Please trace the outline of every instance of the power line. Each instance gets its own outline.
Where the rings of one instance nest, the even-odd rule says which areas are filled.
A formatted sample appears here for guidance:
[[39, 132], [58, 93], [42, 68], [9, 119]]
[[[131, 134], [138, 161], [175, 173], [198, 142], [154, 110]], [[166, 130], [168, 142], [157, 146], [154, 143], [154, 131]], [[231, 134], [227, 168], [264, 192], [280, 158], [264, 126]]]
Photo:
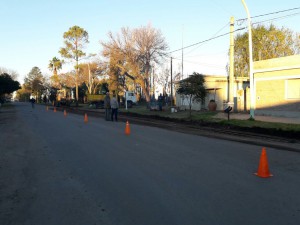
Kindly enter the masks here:
[[[232, 32], [228, 32], [223, 34], [222, 34], [196, 43], [186, 46], [182, 48], [177, 49], [173, 51], [169, 52], [169, 54], [185, 49], [201, 44], [218, 38], [225, 36], [231, 33]], [[298, 8], [295, 8], [284, 10], [279, 11], [265, 14], [260, 15], [252, 17], [250, 18], [255, 18], [264, 16], [274, 14], [278, 14], [278, 13], [290, 11], [300, 9], [300, 7], [296, 7]], [[296, 15], [300, 14], [300, 13], [293, 13], [295, 14], [288, 15], [281, 17], [277, 17], [269, 20], [253, 23], [254, 24], [262, 23], [265, 22], [273, 20], [280, 19]], [[242, 30], [247, 29], [247, 27], [243, 27], [233, 31], [236, 32]], [[246, 19], [244, 19], [240, 19], [236, 21], [242, 21]]]
[[228, 54], [228, 51], [220, 51], [222, 52], [218, 52], [209, 54], [200, 54], [187, 56], [184, 58], [190, 58], [201, 57], [214, 56]]
[[[215, 33], [212, 37], [214, 37], [224, 29], [226, 28], [224, 27], [226, 27], [231, 23], [229, 22], [227, 23], [225, 24], [227, 25], [225, 25]], [[186, 53], [184, 54], [187, 55], [194, 51], [202, 45], [199, 45], [199, 46], [193, 49]]]
[[[196, 62], [186, 60], [182, 60], [187, 63], [203, 66], [206, 67], [210, 67], [215, 68], [222, 69], [225, 67], [220, 65], [214, 64], [210, 64], [206, 63]], [[172, 59], [176, 60], [181, 61], [181, 59], [172, 57]]]
[[[300, 7], [295, 7], [297, 8], [293, 8], [279, 11], [269, 13], [265, 14], [263, 14], [251, 17], [253, 20], [253, 18], [257, 18], [259, 17], [271, 15], [280, 13], [285, 12], [286, 12], [294, 10], [300, 9]], [[248, 19], [246, 18], [241, 19], [236, 20], [237, 22], [239, 21], [243, 21]]]
[[253, 23], [251, 24], [258, 24], [272, 21], [281, 19], [297, 15], [300, 15], [300, 11], [299, 13], [295, 13], [283, 16], [270, 19], [266, 20]]
[[[227, 35], [231, 33], [232, 32], [228, 32], [223, 34], [207, 39], [203, 41], [198, 42], [184, 47], [173, 51], [169, 52], [170, 53], [168, 54], [173, 53], [180, 50], [192, 47], [206, 42], [222, 37]], [[240, 28], [234, 31], [235, 32], [248, 28], [246, 27], [242, 27], [244, 28]]]

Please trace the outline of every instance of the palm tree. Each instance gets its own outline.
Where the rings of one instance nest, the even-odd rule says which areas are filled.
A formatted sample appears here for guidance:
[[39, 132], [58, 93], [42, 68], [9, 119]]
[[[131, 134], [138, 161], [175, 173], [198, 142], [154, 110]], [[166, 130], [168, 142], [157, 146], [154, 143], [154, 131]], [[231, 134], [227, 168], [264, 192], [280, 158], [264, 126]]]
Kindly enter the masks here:
[[54, 76], [57, 75], [57, 71], [61, 69], [62, 69], [62, 64], [64, 63], [63, 60], [58, 59], [57, 57], [53, 57], [53, 59], [49, 61], [49, 63], [48, 67], [50, 71], [52, 71]]
[[57, 72], [59, 70], [62, 68], [63, 60], [58, 59], [57, 57], [53, 57], [53, 59], [49, 61], [49, 65], [48, 66], [49, 70], [53, 72], [53, 76], [50, 78], [52, 82], [52, 86], [56, 88], [59, 88], [60, 90], [61, 87], [59, 79]]

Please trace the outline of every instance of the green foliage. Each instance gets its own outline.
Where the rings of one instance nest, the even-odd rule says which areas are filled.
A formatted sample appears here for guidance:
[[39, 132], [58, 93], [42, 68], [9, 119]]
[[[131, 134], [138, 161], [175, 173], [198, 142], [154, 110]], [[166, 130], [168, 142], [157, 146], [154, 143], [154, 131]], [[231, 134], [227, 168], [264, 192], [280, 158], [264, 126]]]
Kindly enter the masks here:
[[189, 102], [190, 114], [191, 116], [191, 109], [192, 103], [193, 101], [198, 102], [202, 102], [205, 98], [207, 91], [206, 93], [205, 84], [205, 80], [203, 75], [195, 72], [187, 78], [179, 82], [179, 88], [177, 89], [177, 93], [183, 96], [188, 96], [189, 98]]
[[52, 88], [51, 90], [50, 88], [50, 93], [49, 100], [52, 102], [56, 100], [57, 94], [57, 90]]
[[[108, 87], [109, 87], [108, 83], [104, 82], [105, 83], [101, 83], [96, 90], [96, 93], [99, 94], [105, 94], [110, 91]], [[111, 91], [113, 91], [112, 89]]]
[[79, 87], [78, 91], [79, 89], [79, 98], [83, 103], [83, 99], [87, 91], [87, 87], [85, 83], [82, 83]]
[[192, 101], [200, 102], [203, 101], [206, 95], [205, 82], [204, 76], [201, 74], [195, 72], [187, 78], [179, 82], [179, 88], [177, 89], [177, 93], [181, 95], [185, 95], [190, 96]]
[[[300, 39], [300, 36], [295, 36], [291, 30], [283, 28], [279, 29], [272, 25], [266, 27], [262, 25], [257, 26], [252, 28], [253, 55], [253, 61], [263, 60], [280, 57], [293, 55], [300, 51], [300, 47], [299, 43]], [[248, 32], [237, 35], [235, 38], [234, 59], [235, 76], [247, 77], [249, 72], [248, 69], [249, 65], [249, 51]]]
[[142, 115], [159, 117], [164, 118], [164, 117], [173, 119], [177, 119], [181, 121], [185, 121], [192, 120], [195, 122], [214, 123], [217, 127], [221, 127], [219, 125], [228, 127], [229, 126], [238, 127], [242, 129], [245, 128], [260, 128], [281, 131], [286, 131], [290, 132], [294, 134], [299, 134], [300, 130], [300, 124], [287, 124], [283, 123], [267, 122], [255, 120], [233, 119], [227, 120], [216, 117], [218, 112], [193, 111], [193, 115], [189, 117], [188, 111], [179, 111], [176, 113], [171, 113], [170, 110], [162, 111], [151, 111], [144, 106], [140, 105], [129, 109], [125, 110], [121, 108], [120, 110], [124, 113], [128, 113], [134, 115]]
[[65, 47], [60, 49], [59, 53], [60, 53], [62, 57], [69, 59], [70, 59], [76, 62], [75, 68], [76, 70], [75, 78], [76, 96], [76, 101], [78, 102], [79, 95], [78, 90], [78, 75], [79, 77], [78, 70], [79, 70], [78, 63], [80, 58], [86, 55], [86, 53], [82, 51], [85, 46], [89, 41], [88, 42], [89, 35], [88, 37], [88, 32], [86, 31], [82, 28], [78, 26], [74, 26], [68, 29], [68, 31], [64, 33], [63, 38], [65, 39], [64, 44], [65, 42]]
[[42, 90], [44, 86], [43, 87], [44, 79], [44, 78], [42, 74], [40, 69], [37, 67], [33, 67], [27, 76], [25, 77], [24, 82], [25, 87], [29, 90], [34, 91]]
[[65, 61], [58, 59], [60, 58], [54, 57], [53, 58], [53, 59], [49, 61], [48, 69], [49, 67], [50, 71], [53, 71], [54, 75], [57, 75], [57, 71], [61, 69], [62, 69], [62, 65], [64, 62]]
[[18, 97], [19, 101], [24, 101], [22, 102], [27, 101], [30, 99], [31, 91], [30, 91], [26, 89], [24, 84], [23, 83], [21, 90], [20, 88], [17, 92], [17, 99]]
[[88, 32], [86, 31], [82, 28], [78, 26], [74, 26], [68, 29], [68, 31], [64, 33], [63, 38], [65, 39], [64, 44], [65, 42], [65, 47], [60, 49], [59, 53], [60, 53], [62, 57], [69, 59], [72, 59], [78, 62], [79, 58], [84, 56], [86, 55], [83, 51], [84, 45], [90, 41], [88, 41], [89, 35], [88, 37]]
[[38, 98], [42, 95], [42, 90], [46, 89], [44, 84], [45, 80], [42, 74], [40, 69], [37, 67], [33, 67], [31, 71], [29, 73], [25, 78], [24, 81], [24, 85], [25, 89], [30, 91], [35, 95], [37, 99], [36, 99], [38, 102]]
[[14, 81], [9, 74], [5, 73], [4, 73], [0, 75], [0, 95], [7, 94], [9, 94], [21, 88], [19, 83], [18, 81]]

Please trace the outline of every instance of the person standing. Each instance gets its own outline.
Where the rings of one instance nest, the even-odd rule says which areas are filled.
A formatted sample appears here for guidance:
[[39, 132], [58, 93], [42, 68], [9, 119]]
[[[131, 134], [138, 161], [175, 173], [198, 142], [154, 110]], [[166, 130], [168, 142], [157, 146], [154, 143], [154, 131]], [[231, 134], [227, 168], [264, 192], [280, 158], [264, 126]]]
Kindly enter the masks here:
[[163, 97], [161, 93], [160, 94], [158, 98], [158, 101], [159, 111], [162, 111], [163, 99]]
[[104, 100], [105, 115], [105, 119], [108, 120], [110, 120], [110, 115], [111, 113], [110, 110], [111, 112], [110, 107], [111, 109], [110, 103], [110, 99], [109, 92], [107, 92], [105, 97]]
[[32, 107], [33, 108], [34, 108], [35, 100], [36, 99], [32, 98], [30, 100]]
[[111, 110], [112, 108], [111, 116], [111, 120], [112, 122], [114, 117], [116, 122], [118, 121], [118, 110], [119, 106], [118, 102], [116, 98], [116, 95], [114, 94], [110, 102]]

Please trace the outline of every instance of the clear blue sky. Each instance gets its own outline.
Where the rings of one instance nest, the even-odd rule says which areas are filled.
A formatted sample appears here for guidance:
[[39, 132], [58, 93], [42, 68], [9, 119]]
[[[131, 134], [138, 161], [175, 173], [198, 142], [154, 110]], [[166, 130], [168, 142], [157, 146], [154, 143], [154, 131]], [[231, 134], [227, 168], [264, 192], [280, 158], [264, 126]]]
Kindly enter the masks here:
[[[181, 48], [183, 43], [183, 47], [229, 32], [229, 17], [234, 16], [236, 20], [247, 17], [245, 10], [240, 0], [211, 0], [207, 1], [195, 0], [154, 0], [150, 1], [136, 0], [119, 1], [115, 0], [36, 0], [0, 0], [1, 16], [0, 24], [1, 28], [0, 43], [0, 67], [15, 70], [19, 75], [18, 79], [22, 84], [24, 78], [34, 66], [39, 67], [46, 76], [52, 74], [47, 68], [50, 60], [55, 56], [61, 58], [58, 52], [63, 45], [63, 33], [76, 24], [85, 29], [89, 34], [90, 42], [86, 49], [86, 53], [101, 53], [101, 47], [99, 41], [106, 41], [108, 31], [119, 32], [121, 27], [137, 28], [151, 23], [154, 28], [160, 29], [168, 44], [171, 51]], [[228, 61], [229, 35], [184, 50], [184, 75], [194, 71], [206, 74], [218, 75], [225, 74], [225, 67]], [[255, 16], [300, 7], [300, 0], [295, 0], [276, 1], [272, 0], [246, 0], [251, 16]], [[255, 18], [252, 22], [269, 20], [273, 18], [284, 17], [272, 21], [273, 24], [280, 28], [283, 26], [300, 33], [300, 9], [292, 11]], [[181, 61], [174, 60], [174, 70], [180, 71], [177, 66]], [[181, 59], [181, 50], [171, 56]], [[247, 25], [247, 23], [234, 25], [236, 29]], [[269, 25], [269, 21], [262, 24]]]

